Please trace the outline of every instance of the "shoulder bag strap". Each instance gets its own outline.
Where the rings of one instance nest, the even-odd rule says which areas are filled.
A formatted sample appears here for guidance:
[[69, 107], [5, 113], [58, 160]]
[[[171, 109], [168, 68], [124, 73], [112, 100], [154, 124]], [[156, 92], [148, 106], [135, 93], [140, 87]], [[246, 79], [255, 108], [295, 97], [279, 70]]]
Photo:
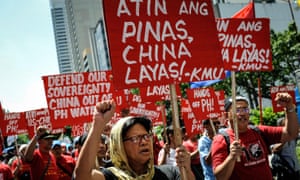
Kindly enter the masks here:
[[67, 174], [68, 174], [68, 176], [72, 177], [72, 173], [70, 172], [59, 163], [57, 161], [56, 165], [57, 163], [57, 166]]
[[46, 172], [47, 172], [48, 168], [50, 164], [51, 159], [51, 155], [49, 155], [48, 161], [46, 166], [40, 179], [43, 180]]

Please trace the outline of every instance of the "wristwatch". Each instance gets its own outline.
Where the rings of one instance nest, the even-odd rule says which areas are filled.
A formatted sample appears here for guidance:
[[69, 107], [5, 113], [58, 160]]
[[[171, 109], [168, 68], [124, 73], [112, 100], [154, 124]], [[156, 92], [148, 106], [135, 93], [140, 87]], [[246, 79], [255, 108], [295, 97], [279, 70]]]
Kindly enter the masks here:
[[290, 113], [295, 112], [296, 112], [296, 109], [294, 104], [292, 108], [286, 108], [286, 112]]

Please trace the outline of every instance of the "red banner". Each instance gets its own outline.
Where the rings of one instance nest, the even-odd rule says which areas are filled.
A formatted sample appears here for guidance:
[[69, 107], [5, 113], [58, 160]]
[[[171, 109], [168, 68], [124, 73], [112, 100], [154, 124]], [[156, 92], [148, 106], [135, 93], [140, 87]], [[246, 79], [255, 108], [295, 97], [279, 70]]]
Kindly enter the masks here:
[[135, 116], [145, 116], [152, 120], [153, 124], [157, 125], [158, 124], [162, 123], [161, 113], [160, 106], [156, 106], [155, 104], [151, 103], [132, 103], [130, 107], [130, 109], [129, 114]]
[[36, 129], [40, 126], [46, 127], [49, 130], [53, 133], [60, 133], [64, 131], [64, 127], [59, 127], [53, 128], [53, 127], [52, 123], [53, 123], [56, 121], [52, 122], [51, 120], [49, 112], [50, 111], [46, 108], [42, 108], [40, 109], [23, 112], [25, 113], [25, 119], [27, 123], [27, 127], [29, 136], [30, 138], [34, 136], [35, 133], [36, 135]]
[[116, 89], [145, 86], [153, 84], [172, 84], [176, 82], [188, 82], [217, 79], [222, 79], [225, 77], [217, 34], [215, 19], [213, 9], [210, 0], [192, 1], [173, 0], [165, 1], [142, 1], [118, 0], [104, 0], [103, 3], [105, 21], [106, 25], [111, 62], [112, 62], [113, 80]]
[[11, 113], [5, 113], [4, 119], [1, 123], [1, 128], [3, 137], [4, 136], [8, 136], [22, 134], [27, 133], [27, 123], [25, 119], [25, 115], [24, 112], [15, 112]]
[[[141, 87], [139, 88], [140, 92], [140, 97], [141, 95], [142, 102], [154, 102], [154, 103], [158, 101], [166, 100], [170, 100], [170, 87], [169, 85], [165, 85], [161, 84], [162, 85], [150, 85], [146, 87]], [[181, 96], [180, 87], [177, 83], [176, 86], [176, 93], [179, 97], [180, 94]]]
[[201, 134], [203, 131], [202, 120], [204, 119], [197, 119], [194, 114], [190, 105], [189, 100], [185, 99], [181, 99], [181, 115], [184, 121], [185, 126], [187, 135], [190, 136], [198, 134]]
[[277, 93], [282, 92], [286, 92], [290, 94], [293, 98], [291, 99], [293, 99], [293, 103], [296, 104], [295, 93], [295, 86], [293, 85], [289, 85], [285, 86], [279, 86], [271, 87], [271, 95], [273, 110], [273, 112], [279, 112], [284, 111], [283, 107], [278, 105], [275, 100], [276, 96]]
[[190, 102], [192, 110], [195, 114], [196, 118], [201, 120], [204, 119], [216, 117], [220, 117], [221, 115], [221, 111], [218, 97], [217, 97], [213, 88], [195, 88], [193, 89], [188, 89], [186, 90], [189, 102]]
[[222, 57], [224, 65], [226, 70], [241, 71], [272, 71], [272, 55], [270, 42], [270, 20], [266, 18], [237, 19], [231, 18], [226, 19], [217, 19], [217, 25], [219, 40], [222, 46]]
[[110, 80], [111, 76], [111, 71], [94, 71], [96, 72], [79, 73], [75, 73], [55, 75], [47, 76], [42, 77], [43, 79], [46, 97], [51, 120], [56, 123], [52, 123], [53, 127], [63, 127], [66, 125], [78, 124], [91, 121], [95, 106], [96, 103], [103, 100], [107, 100], [112, 99], [113, 92]]
[[[220, 112], [225, 112], [225, 92], [222, 90], [218, 90], [220, 91], [215, 91], [215, 94], [217, 98], [217, 102], [218, 102], [220, 108]], [[218, 116], [219, 117], [222, 115]]]

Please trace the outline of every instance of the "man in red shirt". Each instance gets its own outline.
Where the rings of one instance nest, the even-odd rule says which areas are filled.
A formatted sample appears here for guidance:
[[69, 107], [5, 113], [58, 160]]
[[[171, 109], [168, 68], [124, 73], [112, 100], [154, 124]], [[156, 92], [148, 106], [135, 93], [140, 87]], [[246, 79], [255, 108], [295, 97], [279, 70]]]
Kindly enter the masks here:
[[63, 154], [63, 152], [60, 141], [55, 141], [53, 144], [52, 148], [52, 152], [54, 155], [56, 159], [56, 163], [58, 168], [59, 180], [71, 180], [72, 178], [72, 174], [75, 167], [76, 163], [72, 156]]
[[225, 108], [230, 125], [228, 129], [224, 130], [229, 135], [230, 141], [230, 146], [228, 146], [223, 135], [216, 135], [212, 143], [212, 161], [214, 173], [217, 179], [229, 179], [258, 180], [272, 180], [272, 175], [268, 159], [268, 147], [272, 144], [279, 142], [284, 143], [293, 139], [298, 136], [298, 123], [294, 105], [292, 100], [292, 96], [287, 93], [277, 93], [275, 101], [286, 109], [287, 122], [284, 127], [258, 126], [260, 134], [248, 126], [250, 113], [248, 100], [243, 97], [236, 97], [236, 117], [239, 139], [235, 139], [232, 104], [232, 99], [230, 98], [225, 101]]
[[14, 178], [14, 177], [10, 168], [8, 165], [2, 162], [3, 158], [1, 154], [0, 163], [0, 180], [13, 180]]
[[24, 154], [28, 145], [26, 144], [22, 144], [19, 149], [18, 157], [12, 162], [11, 168], [13, 173], [15, 177], [15, 179], [24, 180], [30, 180], [32, 176], [31, 168], [30, 164], [26, 162], [24, 158]]
[[[39, 127], [37, 130], [37, 134], [30, 141], [25, 153], [25, 160], [31, 165], [32, 173], [32, 180], [41, 180], [39, 179], [48, 180], [59, 180], [58, 169], [56, 164], [56, 160], [54, 156], [50, 151], [52, 147], [52, 143], [53, 141], [56, 137], [50, 133], [47, 129], [43, 127]], [[38, 147], [36, 150], [36, 145], [38, 142]]]
[[202, 167], [200, 163], [200, 157], [198, 149], [198, 134], [193, 135], [189, 136], [187, 140], [185, 141], [183, 141], [183, 146], [185, 146], [185, 147], [190, 154], [191, 158], [191, 167], [194, 174], [197, 180], [199, 180], [204, 179], [202, 169]]

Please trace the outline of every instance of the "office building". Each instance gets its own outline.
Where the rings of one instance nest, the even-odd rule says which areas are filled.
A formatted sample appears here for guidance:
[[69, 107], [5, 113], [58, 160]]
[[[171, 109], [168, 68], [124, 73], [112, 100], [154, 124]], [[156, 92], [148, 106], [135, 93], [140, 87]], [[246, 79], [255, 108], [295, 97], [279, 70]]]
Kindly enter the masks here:
[[60, 73], [75, 72], [85, 72], [94, 70], [94, 67], [91, 67], [93, 59], [89, 57], [86, 62], [84, 59], [89, 52], [90, 47], [89, 32], [90, 27], [94, 27], [102, 16], [102, 6], [100, 0], [50, 0], [50, 5], [52, 16], [58, 58]]

